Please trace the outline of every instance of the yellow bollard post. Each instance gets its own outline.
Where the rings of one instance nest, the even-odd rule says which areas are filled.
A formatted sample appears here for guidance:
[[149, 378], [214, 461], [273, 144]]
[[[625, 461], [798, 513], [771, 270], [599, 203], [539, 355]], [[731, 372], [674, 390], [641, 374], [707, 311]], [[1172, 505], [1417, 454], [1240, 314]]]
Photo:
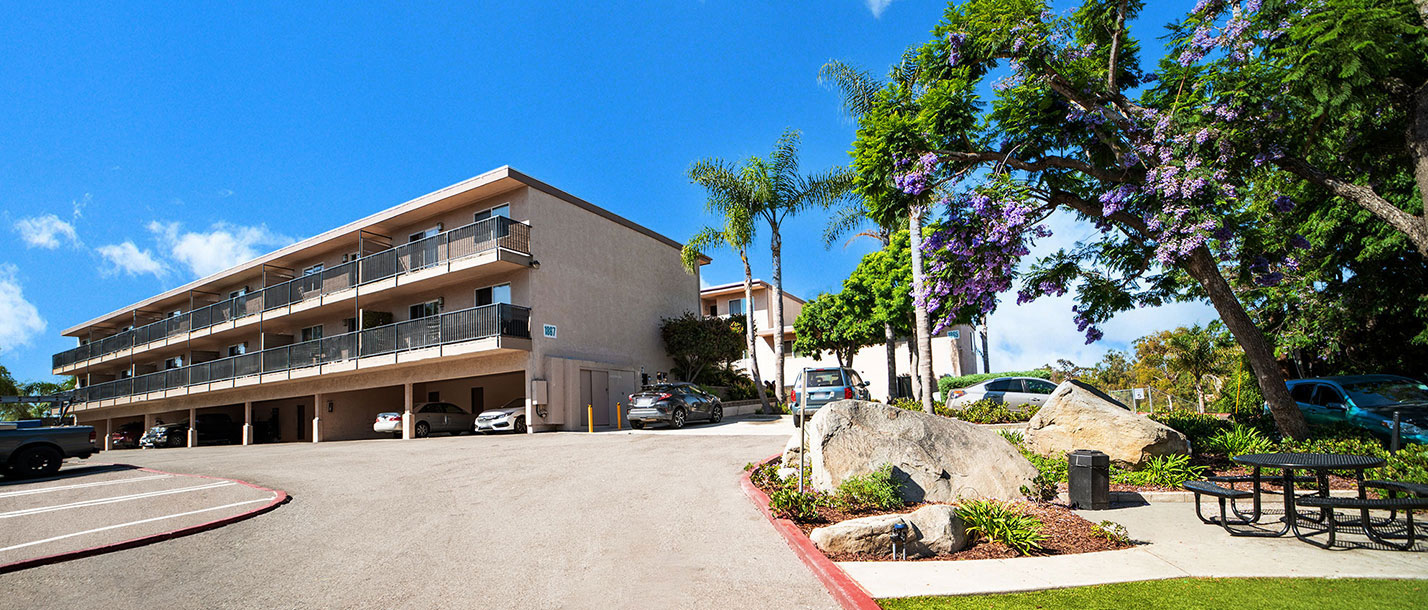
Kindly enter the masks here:
[[593, 433], [593, 405], [587, 404], [587, 419], [590, 433]]
[[617, 430], [622, 430], [622, 405], [617, 401]]

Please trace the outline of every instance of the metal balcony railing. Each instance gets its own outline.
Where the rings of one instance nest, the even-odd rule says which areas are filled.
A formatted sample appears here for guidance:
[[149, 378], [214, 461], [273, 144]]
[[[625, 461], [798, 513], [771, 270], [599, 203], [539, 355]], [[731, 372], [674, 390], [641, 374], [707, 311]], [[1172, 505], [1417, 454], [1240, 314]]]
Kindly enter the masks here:
[[76, 402], [87, 402], [148, 393], [266, 373], [280, 372], [353, 359], [499, 336], [529, 339], [529, 308], [499, 303], [426, 317], [210, 361], [134, 377], [74, 389]]
[[447, 261], [456, 260], [501, 248], [529, 255], [529, 225], [503, 217], [492, 217], [420, 240], [385, 250], [342, 264], [143, 326], [121, 332], [54, 355], [51, 363], [54, 369], [166, 338], [205, 328], [367, 283], [425, 269]]

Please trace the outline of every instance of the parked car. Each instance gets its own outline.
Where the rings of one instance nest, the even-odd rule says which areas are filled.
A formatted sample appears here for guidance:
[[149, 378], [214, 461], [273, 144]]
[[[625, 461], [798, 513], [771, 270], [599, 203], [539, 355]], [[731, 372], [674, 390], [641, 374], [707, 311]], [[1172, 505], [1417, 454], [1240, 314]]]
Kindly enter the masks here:
[[525, 408], [525, 397], [518, 397], [510, 400], [499, 407], [482, 411], [475, 420], [475, 431], [480, 432], [511, 431], [518, 433], [526, 433]]
[[189, 426], [187, 421], [182, 422], [158, 424], [147, 430], [140, 438], [140, 447], [147, 448], [178, 447], [187, 445], [187, 433]]
[[950, 391], [946, 402], [949, 407], [958, 408], [985, 399], [1000, 403], [1008, 407], [1036, 409], [1043, 405], [1056, 388], [1056, 384], [1044, 379], [1029, 377], [1002, 377], [986, 380], [968, 387]]
[[110, 434], [110, 446], [115, 449], [127, 449], [138, 448], [140, 438], [144, 432], [142, 423], [138, 422], [131, 422], [122, 425], [116, 430]]
[[650, 424], [662, 422], [676, 429], [682, 428], [688, 421], [701, 420], [716, 423], [722, 420], [723, 413], [720, 399], [691, 383], [667, 383], [644, 386], [639, 392], [628, 396], [630, 408], [627, 417], [632, 428], [641, 429]]
[[1394, 412], [1399, 412], [1401, 440], [1428, 445], [1428, 385], [1410, 378], [1388, 375], [1357, 375], [1302, 379], [1287, 382], [1290, 392], [1309, 424], [1345, 423], [1365, 429], [1386, 441], [1392, 436]]
[[[444, 402], [431, 402], [418, 405], [413, 410], [413, 435], [418, 438], [424, 438], [435, 432], [445, 432], [454, 436], [473, 431], [475, 420], [475, 416], [455, 404]], [[378, 414], [373, 426], [373, 431], [391, 433], [400, 439], [403, 429], [402, 412], [384, 412]]]
[[[867, 389], [868, 382], [862, 380], [858, 373], [850, 368], [829, 367], [827, 368], [807, 369], [808, 376], [806, 404], [807, 412], [802, 418], [810, 418], [823, 406], [831, 402], [848, 399], [870, 400], [870, 394]], [[795, 377], [789, 399], [796, 426], [801, 426], [799, 412], [804, 406], [799, 404], [799, 391], [804, 389], [803, 380], [804, 370]]]
[[[236, 444], [241, 442], [241, 425], [232, 420], [227, 414], [219, 413], [198, 414], [196, 421], [197, 440], [200, 445], [219, 444]], [[187, 445], [190, 424], [187, 420], [175, 423], [160, 424], [151, 428], [140, 437], [139, 446], [146, 448], [178, 447]]]
[[7, 477], [27, 477], [52, 475], [59, 470], [65, 458], [86, 459], [96, 452], [96, 430], [91, 426], [43, 426], [43, 421], [27, 420], [23, 421], [0, 422], [0, 468]]

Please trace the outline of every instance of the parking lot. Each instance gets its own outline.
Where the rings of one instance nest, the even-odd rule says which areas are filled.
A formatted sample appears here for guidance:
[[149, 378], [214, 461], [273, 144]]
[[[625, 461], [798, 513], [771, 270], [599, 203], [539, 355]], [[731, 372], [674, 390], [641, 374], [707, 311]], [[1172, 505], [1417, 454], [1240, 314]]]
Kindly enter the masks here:
[[0, 571], [14, 569], [31, 560], [87, 550], [102, 549], [228, 519], [268, 506], [281, 498], [278, 493], [229, 480], [167, 473], [139, 468], [70, 462], [57, 476], [34, 480], [0, 481]]
[[229, 446], [114, 452], [96, 457], [172, 471], [235, 478], [291, 493], [292, 501], [268, 513], [216, 529], [155, 544], [0, 575], [7, 607], [72, 609], [101, 601], [115, 607], [236, 608], [262, 607], [427, 608], [766, 608], [774, 601], [786, 608], [834, 608], [836, 604], [741, 491], [738, 478], [745, 463], [780, 452], [792, 424], [735, 424], [715, 426], [693, 425], [683, 431], [650, 430], [637, 433], [557, 433], [286, 444], [257, 447]]

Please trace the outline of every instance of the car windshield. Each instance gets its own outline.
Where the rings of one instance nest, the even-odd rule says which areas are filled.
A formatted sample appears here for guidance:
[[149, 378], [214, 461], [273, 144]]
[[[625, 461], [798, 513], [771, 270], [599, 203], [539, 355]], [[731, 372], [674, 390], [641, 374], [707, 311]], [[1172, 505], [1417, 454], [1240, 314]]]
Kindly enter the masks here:
[[838, 370], [830, 370], [826, 371], [811, 371], [809, 375], [807, 387], [835, 387], [844, 385], [843, 380], [842, 372]]
[[525, 403], [525, 397], [517, 397], [510, 400], [505, 403], [499, 408], [504, 409], [520, 407], [523, 407]]
[[1428, 385], [1405, 379], [1391, 379], [1348, 384], [1344, 386], [1355, 405], [1365, 408], [1388, 406], [1403, 403], [1428, 402]]

